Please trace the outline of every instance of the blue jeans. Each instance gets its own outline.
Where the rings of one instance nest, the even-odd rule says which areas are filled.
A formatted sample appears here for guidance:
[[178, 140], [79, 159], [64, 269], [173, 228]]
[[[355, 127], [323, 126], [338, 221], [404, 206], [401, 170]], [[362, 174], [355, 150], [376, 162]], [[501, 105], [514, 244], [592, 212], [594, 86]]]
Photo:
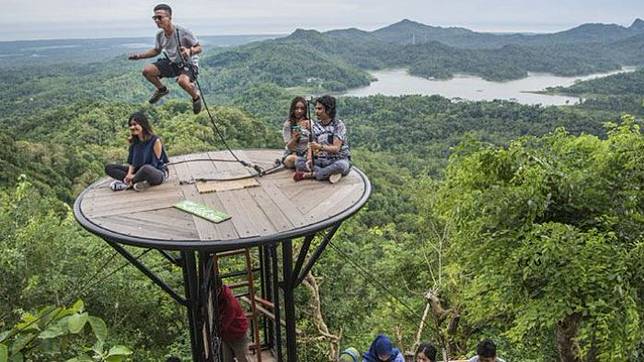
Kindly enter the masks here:
[[[349, 159], [338, 159], [316, 158], [314, 161], [314, 165], [313, 174], [316, 180], [320, 181], [324, 180], [328, 180], [331, 175], [341, 173], [344, 177], [349, 173], [351, 166]], [[306, 157], [298, 157], [295, 166], [297, 171], [307, 172], [309, 171], [306, 166]]]

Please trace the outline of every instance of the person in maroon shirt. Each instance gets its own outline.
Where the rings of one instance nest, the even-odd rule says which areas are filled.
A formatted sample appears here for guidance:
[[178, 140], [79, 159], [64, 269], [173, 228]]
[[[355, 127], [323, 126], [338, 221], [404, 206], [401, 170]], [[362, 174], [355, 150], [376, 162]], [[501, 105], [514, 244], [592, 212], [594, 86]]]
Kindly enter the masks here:
[[217, 275], [217, 287], [219, 318], [219, 330], [223, 345], [223, 362], [234, 362], [236, 357], [237, 362], [250, 362], [251, 360], [248, 354], [248, 348], [249, 342], [248, 331], [249, 323], [242, 308], [229, 287], [223, 284], [220, 277]]

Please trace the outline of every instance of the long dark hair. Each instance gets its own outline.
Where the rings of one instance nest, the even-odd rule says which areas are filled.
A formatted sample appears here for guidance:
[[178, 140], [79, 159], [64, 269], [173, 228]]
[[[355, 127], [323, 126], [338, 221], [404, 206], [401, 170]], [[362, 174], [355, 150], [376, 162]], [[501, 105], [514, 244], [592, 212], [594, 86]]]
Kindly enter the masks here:
[[[143, 112], [136, 112], [131, 114], [128, 120], [128, 128], [132, 123], [133, 121], [140, 125], [143, 131], [143, 140], [147, 140], [154, 135], [152, 128], [148, 119]], [[128, 142], [131, 143], [138, 141], [138, 137], [133, 137], [131, 134], [128, 138]]]
[[[289, 115], [289, 120], [293, 126], [296, 122], [294, 113], [295, 111], [296, 105], [301, 102], [305, 107], [306, 109], [307, 107], [307, 102], [305, 98], [301, 96], [296, 96], [292, 101], [290, 106]], [[305, 110], [304, 119], [306, 119], [306, 112]]]

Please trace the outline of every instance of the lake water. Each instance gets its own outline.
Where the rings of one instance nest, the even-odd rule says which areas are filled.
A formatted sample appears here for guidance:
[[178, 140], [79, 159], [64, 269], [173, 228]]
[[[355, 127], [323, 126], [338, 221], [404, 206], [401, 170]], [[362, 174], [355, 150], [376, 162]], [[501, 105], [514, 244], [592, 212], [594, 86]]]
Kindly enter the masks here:
[[379, 94], [390, 96], [395, 96], [413, 94], [430, 95], [437, 94], [451, 99], [458, 98], [477, 101], [498, 99], [513, 100], [523, 104], [561, 105], [579, 103], [580, 98], [574, 97], [529, 93], [544, 90], [548, 87], [561, 86], [569, 86], [580, 80], [586, 80], [618, 73], [634, 71], [637, 67], [625, 67], [620, 70], [575, 77], [564, 77], [541, 73], [529, 73], [527, 77], [522, 79], [502, 82], [488, 81], [476, 76], [458, 74], [448, 80], [432, 80], [409, 75], [405, 69], [394, 69], [370, 72], [378, 80], [365, 87], [352, 89], [341, 95], [363, 97]]

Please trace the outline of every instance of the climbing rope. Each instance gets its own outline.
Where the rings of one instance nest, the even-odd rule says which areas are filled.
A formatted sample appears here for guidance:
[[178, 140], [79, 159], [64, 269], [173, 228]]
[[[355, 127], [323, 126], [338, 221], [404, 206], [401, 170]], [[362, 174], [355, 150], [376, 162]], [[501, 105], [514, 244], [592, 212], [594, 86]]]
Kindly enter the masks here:
[[[177, 51], [182, 63], [178, 64], [180, 68], [186, 69], [190, 72], [199, 91], [200, 97], [208, 116], [215, 134], [217, 135], [225, 147], [227, 151], [231, 154], [235, 161], [246, 167], [254, 170], [257, 173], [248, 177], [253, 177], [257, 176], [261, 177], [265, 175], [265, 170], [260, 166], [247, 161], [241, 160], [232, 150], [227, 143], [215, 120], [215, 119], [208, 106], [201, 86], [198, 79], [197, 74], [195, 74], [195, 68], [191, 58], [185, 59], [181, 52], [181, 42], [179, 34], [179, 30], [175, 28], [175, 33], [177, 37]], [[166, 57], [168, 57], [166, 53], [164, 53]]]

